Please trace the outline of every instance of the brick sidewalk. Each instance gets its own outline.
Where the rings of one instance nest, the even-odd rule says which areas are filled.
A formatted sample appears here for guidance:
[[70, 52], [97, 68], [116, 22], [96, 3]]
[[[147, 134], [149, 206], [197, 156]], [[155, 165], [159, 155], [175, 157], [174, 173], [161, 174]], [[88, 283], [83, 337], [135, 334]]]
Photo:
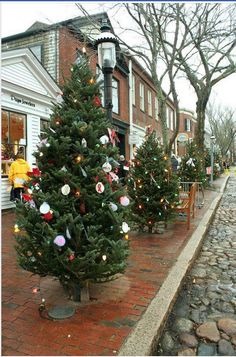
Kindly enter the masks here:
[[[71, 355], [75, 356], [108, 355], [117, 355], [121, 346], [156, 294], [195, 228], [213, 200], [218, 194], [214, 191], [206, 191], [204, 207], [196, 210], [196, 217], [191, 225], [191, 229], [187, 232], [186, 225], [175, 225], [169, 226], [164, 234], [156, 235], [130, 234], [130, 253], [128, 268], [125, 274], [113, 282], [91, 286], [90, 291], [91, 302], [77, 304], [67, 299], [62, 289], [56, 280], [48, 277], [39, 279], [18, 267], [16, 263], [16, 254], [14, 248], [15, 243], [13, 235], [15, 216], [13, 212], [3, 213], [2, 222], [2, 355], [59, 356]], [[42, 296], [45, 300], [48, 308], [62, 304], [76, 306], [77, 310], [74, 316], [68, 320], [54, 321], [43, 319], [39, 316], [38, 309]], [[31, 290], [40, 285], [40, 293], [34, 295]], [[221, 186], [222, 178], [217, 181], [217, 186]]]

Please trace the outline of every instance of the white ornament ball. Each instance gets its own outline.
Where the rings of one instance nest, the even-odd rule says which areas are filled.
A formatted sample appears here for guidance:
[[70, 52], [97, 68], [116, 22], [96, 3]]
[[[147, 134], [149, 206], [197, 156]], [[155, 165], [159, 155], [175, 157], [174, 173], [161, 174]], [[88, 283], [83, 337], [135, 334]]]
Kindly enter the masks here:
[[102, 182], [98, 182], [96, 185], [96, 191], [99, 193], [103, 193], [105, 188]]
[[107, 135], [103, 135], [100, 139], [101, 144], [104, 145], [108, 143], [109, 143], [109, 137]]
[[48, 203], [46, 202], [45, 202], [42, 204], [41, 205], [39, 209], [40, 213], [42, 214], [46, 214], [50, 211], [50, 207]]
[[130, 201], [128, 197], [126, 196], [121, 196], [120, 198], [120, 202], [122, 206], [128, 206], [130, 203]]
[[105, 171], [107, 173], [111, 171], [112, 169], [112, 167], [110, 163], [109, 162], [105, 162], [102, 166], [103, 171]]
[[68, 195], [69, 194], [71, 189], [69, 188], [71, 187], [67, 184], [65, 184], [61, 189], [62, 194], [64, 195]]
[[114, 212], [117, 211], [118, 207], [117, 205], [111, 202], [110, 201], [109, 205], [113, 212], [114, 210]]
[[130, 229], [130, 228], [126, 222], [123, 222], [122, 225], [122, 229], [121, 233], [127, 233]]

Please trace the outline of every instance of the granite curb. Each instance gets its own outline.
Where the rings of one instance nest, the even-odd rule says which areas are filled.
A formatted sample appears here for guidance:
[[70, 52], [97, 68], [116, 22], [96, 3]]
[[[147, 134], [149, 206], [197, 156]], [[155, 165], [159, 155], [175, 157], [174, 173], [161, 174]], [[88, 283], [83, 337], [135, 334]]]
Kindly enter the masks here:
[[221, 199], [229, 177], [227, 176], [220, 187], [218, 196], [213, 200], [209, 208], [199, 223], [197, 228], [193, 233], [188, 242], [179, 256], [175, 264], [170, 271], [165, 281], [140, 320], [134, 329], [120, 349], [118, 355], [121, 356], [151, 356], [155, 345], [161, 334], [169, 313], [177, 297], [178, 292], [187, 273], [194, 262], [195, 258], [199, 251], [206, 233]]

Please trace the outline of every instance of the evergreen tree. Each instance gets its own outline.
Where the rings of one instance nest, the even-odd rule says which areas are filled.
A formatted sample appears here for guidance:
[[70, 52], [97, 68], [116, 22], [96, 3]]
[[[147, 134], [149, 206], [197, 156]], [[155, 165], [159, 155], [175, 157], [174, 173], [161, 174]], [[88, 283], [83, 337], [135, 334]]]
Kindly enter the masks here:
[[55, 106], [51, 119], [50, 128], [47, 129], [35, 155], [37, 160], [38, 168], [32, 171], [27, 193], [23, 195], [26, 204], [18, 204], [16, 233], [18, 260], [20, 266], [25, 269], [41, 276], [52, 276], [57, 277], [62, 285], [69, 288], [90, 281], [98, 282], [111, 280], [115, 274], [124, 272], [128, 253], [128, 225], [125, 221], [125, 211], [129, 201], [113, 170], [117, 166], [118, 150], [115, 144], [116, 135], [105, 115], [101, 105], [99, 90], [99, 85], [96, 81], [85, 60], [80, 65], [76, 65], [71, 68], [71, 79], [67, 81], [63, 89], [63, 102]]
[[202, 182], [204, 186], [206, 183], [205, 160], [205, 156], [202, 157], [202, 153], [199, 150], [197, 146], [194, 142], [191, 142], [187, 144], [186, 149], [186, 153], [182, 158], [179, 171], [178, 174], [181, 180], [181, 182]]
[[[223, 168], [222, 161], [220, 154], [218, 152], [214, 152], [213, 160], [213, 179], [215, 179], [220, 176], [221, 172], [222, 174], [224, 170]], [[206, 149], [205, 152], [205, 165], [207, 171], [207, 167], [211, 167], [211, 154], [210, 149]], [[207, 174], [207, 178], [209, 182], [210, 179], [210, 174]]]
[[129, 194], [132, 199], [131, 216], [132, 221], [137, 225], [140, 230], [148, 229], [149, 232], [152, 232], [159, 222], [165, 222], [171, 218], [173, 213], [174, 208], [178, 202], [178, 178], [173, 174], [167, 157], [164, 153], [163, 148], [159, 145], [154, 132], [150, 133], [148, 130], [144, 143], [138, 148], [133, 167], [131, 169], [130, 176], [128, 180], [128, 190]]

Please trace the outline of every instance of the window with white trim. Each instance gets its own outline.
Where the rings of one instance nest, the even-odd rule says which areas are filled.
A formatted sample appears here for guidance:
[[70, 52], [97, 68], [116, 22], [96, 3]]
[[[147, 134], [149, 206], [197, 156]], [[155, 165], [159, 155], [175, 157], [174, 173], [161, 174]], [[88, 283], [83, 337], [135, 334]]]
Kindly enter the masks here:
[[169, 128], [169, 108], [170, 107], [166, 106], [166, 123], [168, 130]]
[[140, 97], [140, 109], [143, 111], [145, 111], [144, 100], [144, 84], [142, 83], [141, 82], [139, 87]]
[[185, 131], [190, 132], [191, 130], [191, 120], [189, 118], [185, 118], [184, 125], [185, 127]]
[[9, 170], [10, 165], [15, 158], [18, 151], [22, 151], [25, 158], [26, 152], [27, 141], [26, 132], [26, 115], [6, 110], [2, 110], [1, 127], [1, 159], [2, 165], [1, 172], [3, 175], [7, 175]]
[[147, 93], [148, 95], [148, 115], [151, 116], [152, 116], [152, 94], [150, 90], [149, 89]]
[[119, 112], [119, 81], [114, 78], [112, 78], [112, 99], [113, 109], [112, 107], [113, 112], [118, 114]]
[[157, 95], [155, 98], [155, 118], [158, 122], [159, 118], [158, 113], [159, 115], [158, 110], [159, 112], [158, 100]]
[[136, 95], [135, 86], [136, 80], [135, 76], [132, 74], [132, 104], [135, 105], [136, 101], [136, 97], [135, 99]]

